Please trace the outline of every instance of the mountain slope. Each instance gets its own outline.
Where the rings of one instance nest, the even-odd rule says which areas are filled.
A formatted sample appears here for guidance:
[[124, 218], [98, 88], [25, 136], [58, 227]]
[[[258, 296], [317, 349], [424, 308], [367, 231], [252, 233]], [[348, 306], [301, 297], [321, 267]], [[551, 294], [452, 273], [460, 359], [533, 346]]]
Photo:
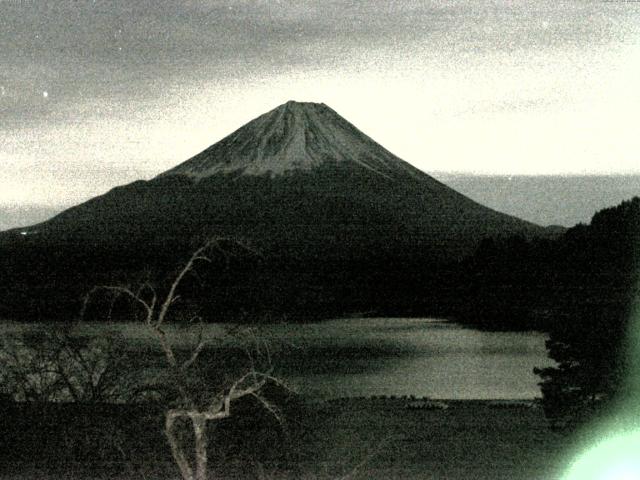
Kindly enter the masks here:
[[[318, 104], [289, 102], [252, 121], [194, 157], [151, 180], [135, 182], [67, 210], [47, 222], [0, 235], [0, 244], [23, 250], [14, 258], [34, 258], [45, 277], [53, 275], [59, 286], [71, 281], [77, 289], [96, 282], [98, 273], [108, 279], [117, 274], [125, 281], [134, 273], [150, 268], [165, 272], [203, 237], [224, 236], [244, 240], [262, 253], [260, 264], [238, 265], [224, 285], [236, 297], [223, 300], [245, 311], [257, 306], [266, 310], [289, 311], [295, 302], [299, 311], [324, 311], [330, 315], [373, 308], [376, 303], [394, 304], [402, 296], [402, 304], [414, 307], [430, 284], [438, 284], [441, 266], [470, 254], [483, 238], [514, 235], [531, 237], [547, 235], [544, 228], [484, 207], [453, 190], [388, 152], [328, 107]], [[42, 251], [56, 251], [59, 259], [42, 262]], [[91, 271], [100, 263], [100, 272]]]
[[369, 138], [327, 106], [321, 104], [289, 102], [250, 122], [201, 153], [150, 181], [131, 183], [66, 211], [49, 221], [22, 231], [67, 238], [93, 238], [96, 242], [109, 240], [122, 241], [138, 236], [159, 238], [201, 234], [219, 234], [248, 237], [265, 248], [275, 241], [288, 245], [297, 237], [312, 249], [324, 241], [358, 239], [367, 243], [398, 243], [430, 248], [435, 257], [465, 256], [483, 237], [501, 235], [542, 235], [545, 231], [541, 227], [486, 208], [456, 192], [395, 156]]

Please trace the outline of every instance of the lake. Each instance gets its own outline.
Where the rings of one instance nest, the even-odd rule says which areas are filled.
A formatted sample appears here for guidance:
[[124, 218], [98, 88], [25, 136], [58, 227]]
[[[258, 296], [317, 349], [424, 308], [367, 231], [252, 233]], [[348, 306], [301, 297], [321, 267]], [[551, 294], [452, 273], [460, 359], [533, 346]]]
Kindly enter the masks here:
[[[546, 355], [544, 335], [536, 332], [491, 332], [474, 330], [447, 321], [431, 319], [377, 318], [355, 318], [300, 324], [277, 324], [257, 327], [256, 336], [266, 341], [272, 353], [276, 375], [282, 377], [300, 393], [311, 398], [326, 399], [344, 397], [383, 395], [411, 395], [445, 399], [532, 399], [540, 396], [537, 376], [533, 374], [533, 368], [553, 365]], [[81, 331], [90, 335], [99, 335], [107, 329], [118, 329], [136, 351], [157, 346], [157, 340], [143, 324], [123, 324], [111, 325], [86, 323], [79, 326]], [[233, 339], [221, 343], [216, 340], [224, 336], [225, 326], [207, 325], [204, 338], [225, 356], [224, 350], [238, 346]], [[182, 327], [167, 325], [165, 330], [171, 342], [178, 346], [186, 346], [195, 341], [195, 333]], [[5, 323], [1, 329], [5, 333], [39, 328], [32, 325]]]
[[269, 326], [264, 333], [274, 345], [290, 344], [285, 359], [281, 358], [275, 363], [281, 366], [282, 372], [304, 394], [324, 398], [382, 395], [411, 395], [445, 399], [532, 399], [540, 396], [539, 379], [533, 372], [533, 368], [554, 365], [545, 352], [545, 335], [534, 332], [489, 332], [470, 329], [454, 323], [431, 319], [366, 318], [329, 321], [295, 326], [287, 325]]

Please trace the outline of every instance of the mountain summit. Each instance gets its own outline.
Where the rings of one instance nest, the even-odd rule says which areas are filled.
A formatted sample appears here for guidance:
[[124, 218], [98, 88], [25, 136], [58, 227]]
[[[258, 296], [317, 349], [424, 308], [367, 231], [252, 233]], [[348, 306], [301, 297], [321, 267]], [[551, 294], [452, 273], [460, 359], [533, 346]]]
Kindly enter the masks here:
[[180, 174], [199, 179], [220, 173], [237, 173], [245, 175], [265, 175], [276, 176], [298, 171], [311, 170], [328, 163], [353, 163], [380, 175], [389, 177], [401, 174], [417, 174], [416, 170], [375, 142], [325, 104], [289, 101], [251, 121], [212, 146], [162, 175]]

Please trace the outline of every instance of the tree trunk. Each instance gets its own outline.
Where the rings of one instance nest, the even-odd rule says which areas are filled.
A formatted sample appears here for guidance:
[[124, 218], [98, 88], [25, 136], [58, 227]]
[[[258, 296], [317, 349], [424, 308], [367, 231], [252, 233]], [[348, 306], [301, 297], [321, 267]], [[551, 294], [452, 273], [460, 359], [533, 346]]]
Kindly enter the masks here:
[[174, 420], [180, 416], [174, 413], [176, 412], [168, 411], [165, 416], [165, 434], [167, 437], [172, 453], [173, 457], [177, 464], [184, 480], [195, 480], [192, 469], [187, 458], [186, 458], [177, 438], [174, 431]]
[[207, 476], [207, 461], [208, 463], [207, 453], [208, 439], [206, 429], [206, 420], [203, 414], [198, 414], [193, 416], [192, 417], [192, 421], [194, 430], [195, 442], [196, 480], [206, 480]]

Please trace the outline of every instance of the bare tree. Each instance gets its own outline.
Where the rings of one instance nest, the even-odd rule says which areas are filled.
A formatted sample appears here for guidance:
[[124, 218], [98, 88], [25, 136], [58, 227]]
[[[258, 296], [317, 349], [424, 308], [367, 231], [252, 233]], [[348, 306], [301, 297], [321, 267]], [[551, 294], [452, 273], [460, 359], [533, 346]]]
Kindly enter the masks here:
[[[171, 449], [172, 454], [184, 480], [205, 480], [207, 476], [208, 457], [207, 452], [208, 441], [207, 422], [221, 420], [231, 416], [233, 403], [243, 397], [252, 397], [262, 404], [268, 411], [280, 419], [277, 408], [263, 395], [265, 385], [271, 384], [284, 385], [271, 374], [270, 356], [267, 349], [265, 354], [258, 347], [256, 356], [247, 348], [249, 366], [245, 372], [226, 385], [199, 398], [195, 397], [184, 382], [206, 345], [203, 321], [197, 314], [190, 320], [196, 323], [198, 329], [196, 342], [185, 352], [180, 352], [175, 349], [167, 335], [165, 329], [172, 307], [180, 298], [178, 291], [186, 276], [195, 273], [196, 264], [213, 262], [210, 254], [214, 251], [225, 256], [229, 254], [221, 246], [220, 239], [215, 238], [208, 241], [194, 252], [189, 259], [173, 278], [166, 294], [160, 296], [156, 289], [147, 281], [134, 290], [126, 286], [95, 286], [86, 297], [83, 312], [92, 296], [99, 291], [108, 291], [116, 296], [126, 295], [144, 311], [143, 322], [158, 340], [178, 393], [178, 407], [168, 409], [165, 413], [164, 431]], [[193, 461], [190, 461], [176, 429], [177, 420], [183, 420], [191, 424], [194, 441]]]
[[56, 402], [118, 402], [126, 400], [128, 389], [128, 383], [123, 366], [128, 362], [123, 340], [116, 332], [108, 332], [98, 338], [82, 335], [63, 325], [38, 331], [6, 336], [0, 343], [0, 384], [7, 395], [17, 401]]

